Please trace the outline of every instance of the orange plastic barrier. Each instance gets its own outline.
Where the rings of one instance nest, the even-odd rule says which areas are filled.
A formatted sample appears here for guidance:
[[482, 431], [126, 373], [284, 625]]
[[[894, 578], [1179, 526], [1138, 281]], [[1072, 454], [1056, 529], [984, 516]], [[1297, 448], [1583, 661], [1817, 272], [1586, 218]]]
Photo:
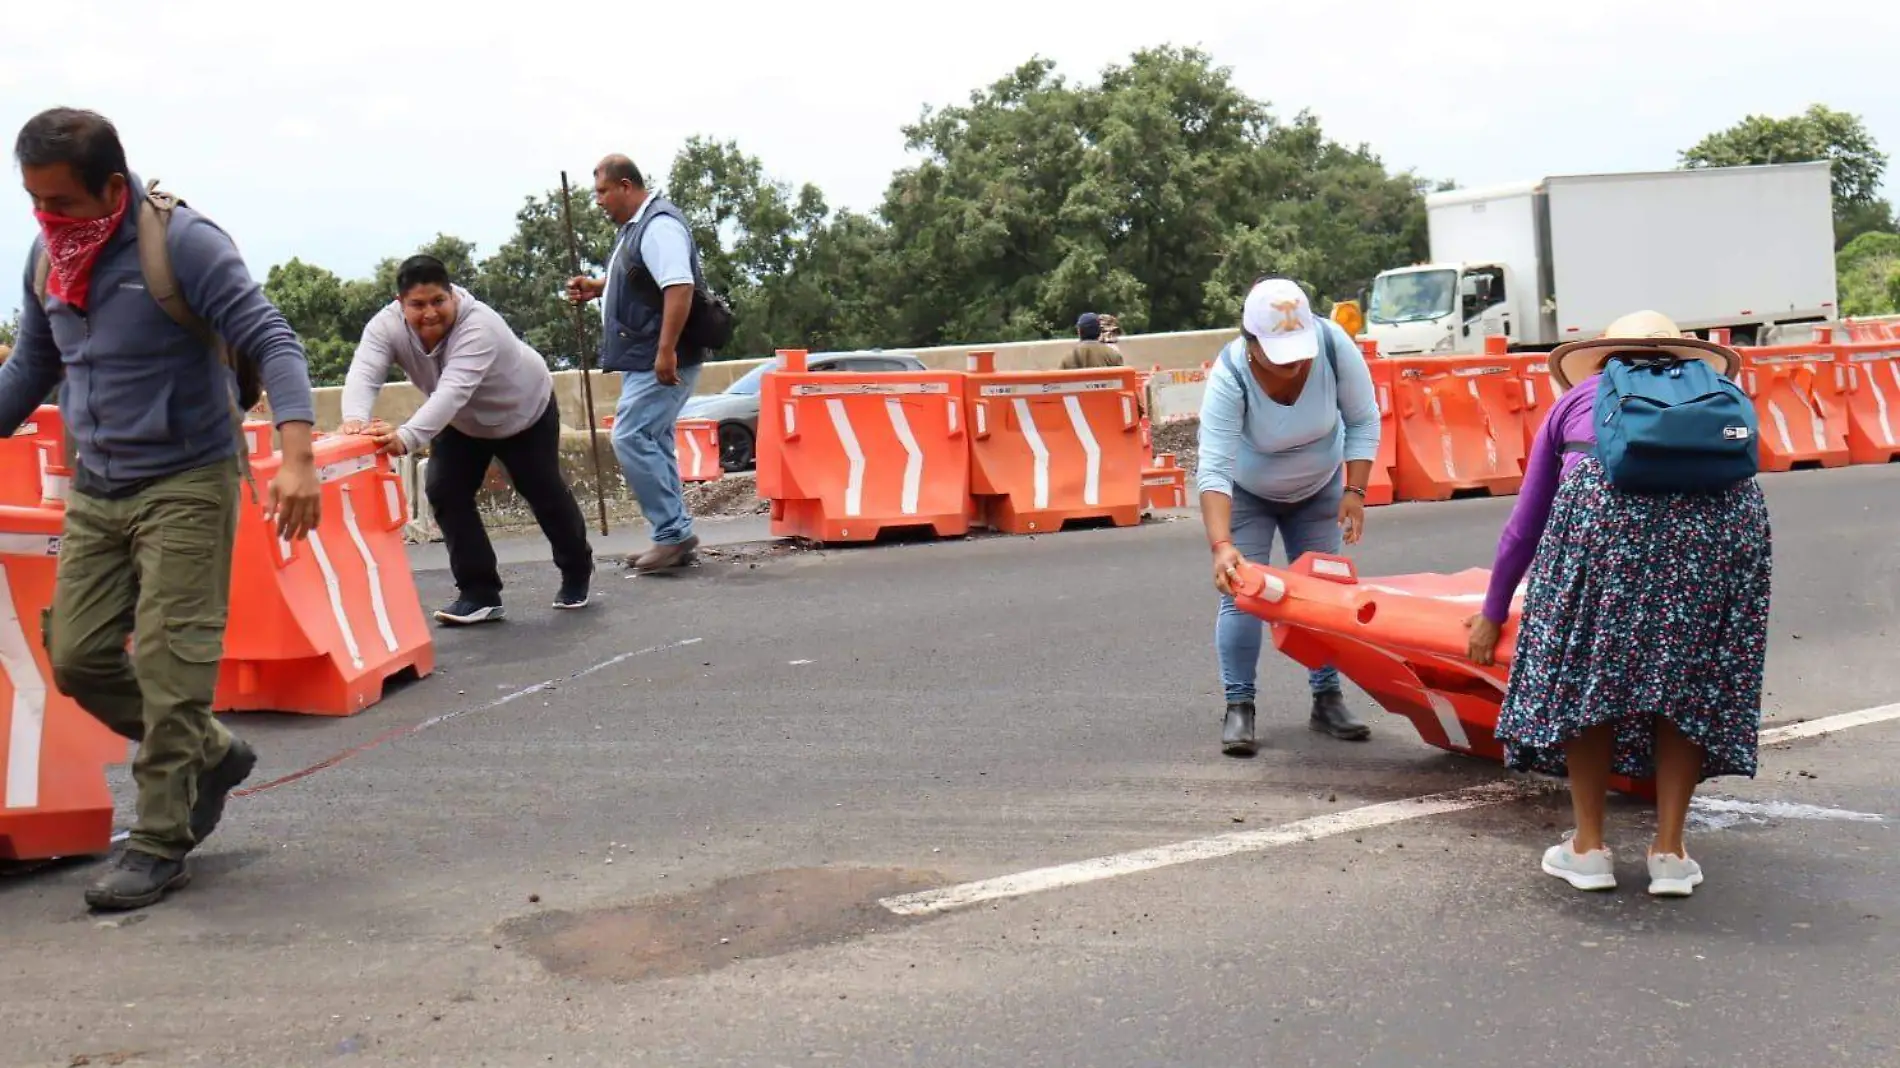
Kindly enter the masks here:
[[433, 639], [423, 613], [401, 535], [406, 512], [399, 477], [369, 439], [353, 436], [324, 437], [314, 444], [323, 497], [320, 527], [303, 542], [284, 542], [262, 515], [268, 483], [281, 465], [281, 454], [259, 454], [270, 445], [268, 427], [247, 423], [258, 499], [243, 490], [233, 564], [231, 608], [214, 710], [262, 710], [332, 716], [351, 716], [379, 700], [388, 679], [406, 672], [426, 677], [434, 667]]
[[19, 861], [102, 853], [109, 850], [114, 803], [105, 776], [106, 766], [126, 762], [129, 745], [55, 689], [42, 631], [43, 612], [52, 604], [64, 510], [0, 505], [0, 859]]
[[874, 541], [887, 529], [928, 527], [941, 537], [961, 536], [970, 529], [970, 467], [961, 373], [949, 372], [809, 373], [804, 351], [780, 351], [781, 363], [763, 376], [757, 440], [758, 496], [770, 502], [771, 535], [824, 543]]
[[1900, 338], [1883, 349], [1844, 352], [1845, 364], [1837, 364], [1837, 369], [1845, 373], [1845, 400], [1847, 411], [1847, 439], [1851, 461], [1856, 464], [1885, 464], [1900, 459]]
[[994, 353], [973, 353], [964, 383], [970, 418], [970, 488], [981, 523], [1004, 533], [1019, 534], [1058, 530], [1072, 521], [1107, 518], [1120, 527], [1139, 523], [1143, 500], [1143, 471], [1151, 460], [1142, 450], [1136, 371], [1124, 368], [1014, 372], [994, 371]]
[[1502, 496], [1516, 493], [1522, 482], [1525, 451], [1523, 396], [1517, 361], [1506, 358], [1504, 357], [1407, 358], [1382, 361], [1393, 368], [1397, 415], [1395, 484], [1398, 500], [1440, 501], [1471, 490]]
[[723, 476], [717, 421], [704, 419], [681, 419], [676, 422], [676, 451], [682, 483], [717, 481]]
[[1379, 449], [1368, 481], [1365, 502], [1369, 507], [1394, 503], [1396, 495], [1393, 473], [1397, 463], [1397, 422], [1394, 395], [1394, 370], [1390, 362], [1376, 356], [1376, 343], [1367, 340], [1361, 347], [1367, 351], [1367, 365], [1372, 377], [1381, 417]]
[[1173, 453], [1155, 456], [1153, 466], [1144, 469], [1142, 476], [1142, 511], [1147, 512], [1158, 510], [1186, 508], [1187, 504], [1187, 472], [1179, 466]]
[[1846, 373], [1837, 374], [1835, 351], [1822, 345], [1743, 349], [1744, 367], [1741, 377], [1744, 390], [1754, 401], [1760, 426], [1760, 468], [1767, 472], [1784, 472], [1800, 467], [1832, 468], [1847, 465], [1852, 460], [1847, 437]]
[[[1498, 665], [1481, 668], [1467, 660], [1464, 621], [1480, 609], [1490, 573], [1477, 568], [1449, 575], [1423, 574], [1360, 580], [1350, 559], [1326, 554], [1307, 554], [1286, 570], [1249, 565], [1238, 584], [1236, 604], [1270, 624], [1275, 647], [1310, 670], [1330, 663], [1388, 711], [1409, 720], [1427, 745], [1502, 763], [1504, 750], [1494, 735], [1507, 680], [1522, 600], [1515, 602], [1498, 647]], [[1653, 781], [1612, 778], [1616, 790], [1653, 798]]]
[[64, 446], [63, 422], [59, 408], [53, 405], [42, 405], [11, 437], [0, 439], [0, 504], [28, 507], [38, 505], [45, 497], [43, 482], [44, 468], [42, 442], [54, 445], [52, 456], [58, 459]]

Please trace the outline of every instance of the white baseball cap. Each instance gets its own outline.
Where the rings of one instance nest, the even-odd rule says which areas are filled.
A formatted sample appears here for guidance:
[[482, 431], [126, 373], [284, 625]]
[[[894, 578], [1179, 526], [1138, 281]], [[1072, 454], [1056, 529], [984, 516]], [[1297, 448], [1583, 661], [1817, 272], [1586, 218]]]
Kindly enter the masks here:
[[1294, 282], [1283, 279], [1268, 279], [1260, 282], [1249, 292], [1244, 305], [1242, 323], [1244, 330], [1257, 341], [1269, 362], [1278, 365], [1288, 365], [1314, 359], [1319, 354], [1321, 343], [1318, 326], [1305, 292]]

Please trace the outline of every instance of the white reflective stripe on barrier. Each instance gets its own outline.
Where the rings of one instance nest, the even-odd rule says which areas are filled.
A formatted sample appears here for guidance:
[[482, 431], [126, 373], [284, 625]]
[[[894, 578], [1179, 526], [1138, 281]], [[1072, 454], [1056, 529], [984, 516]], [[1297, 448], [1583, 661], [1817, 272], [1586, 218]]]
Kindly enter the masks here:
[[39, 557], [59, 555], [60, 538], [56, 536], [10, 533], [0, 535], [0, 555]]
[[1459, 719], [1455, 708], [1447, 697], [1437, 691], [1428, 689], [1424, 692], [1428, 702], [1451, 747], [1468, 751], [1471, 747], [1470, 740]]
[[398, 652], [399, 644], [390, 619], [381, 583], [380, 569], [375, 557], [361, 532], [357, 519], [350, 487], [341, 487], [343, 523], [366, 568], [370, 598], [379, 632], [389, 652]]
[[862, 512], [862, 500], [865, 469], [865, 457], [843, 401], [838, 400], [827, 400], [826, 406], [834, 428], [847, 455], [848, 469], [845, 502], [845, 515], [858, 517]]
[[980, 385], [978, 391], [981, 397], [1004, 396], [1013, 397], [1080, 394], [1084, 393], [1114, 391], [1123, 388], [1124, 383], [1118, 379], [1074, 381], [1018, 384], [998, 384]]
[[692, 456], [691, 470], [697, 475], [703, 466], [703, 451], [699, 444], [697, 434], [689, 432], [686, 436], [686, 442]]
[[322, 466], [318, 471], [320, 482], [329, 483], [376, 467], [376, 454], [346, 459]]
[[1039, 510], [1048, 509], [1050, 497], [1049, 452], [1035, 424], [1027, 400], [1015, 399], [1012, 404], [1022, 426], [1023, 434], [1033, 453], [1034, 491], [1034, 509]]
[[803, 384], [789, 387], [790, 396], [801, 397], [873, 395], [948, 395], [951, 386], [947, 383], [935, 382], [920, 383], [856, 383], [834, 384]]
[[354, 667], [359, 670], [364, 667], [364, 661], [341, 597], [339, 579], [317, 531], [310, 531], [307, 539], [324, 579], [327, 594], [335, 620], [339, 628]]
[[1102, 461], [1101, 449], [1091, 429], [1077, 396], [1069, 395], [1064, 397], [1064, 403], [1072, 426], [1080, 440], [1087, 458], [1083, 498], [1085, 504], [1092, 507], [1099, 505]]
[[900, 506], [902, 514], [913, 515], [918, 513], [924, 457], [903, 409], [903, 402], [893, 397], [886, 400], [886, 408], [897, 436], [906, 453], [906, 462]]
[[24, 621], [20, 619], [5, 569], [0, 567], [0, 665], [13, 692], [9, 730], [9, 747], [4, 805], [9, 809], [35, 808], [39, 805], [40, 767], [46, 703], [46, 686], [28, 640]]

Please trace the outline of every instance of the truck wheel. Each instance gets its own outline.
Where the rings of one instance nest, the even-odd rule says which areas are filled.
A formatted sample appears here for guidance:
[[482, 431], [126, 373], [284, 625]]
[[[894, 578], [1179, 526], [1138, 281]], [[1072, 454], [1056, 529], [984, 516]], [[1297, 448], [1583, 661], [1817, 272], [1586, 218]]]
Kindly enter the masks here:
[[718, 430], [722, 468], [728, 472], [742, 472], [754, 466], [754, 435], [748, 428], [738, 423], [721, 424]]

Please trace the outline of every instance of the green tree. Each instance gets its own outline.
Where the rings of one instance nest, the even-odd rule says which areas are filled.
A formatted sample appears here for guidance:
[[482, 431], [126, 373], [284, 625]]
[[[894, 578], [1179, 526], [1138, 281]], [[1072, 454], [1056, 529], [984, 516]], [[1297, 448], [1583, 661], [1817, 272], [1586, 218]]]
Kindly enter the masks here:
[[1838, 254], [1837, 263], [1842, 314], [1859, 317], [1889, 315], [1900, 309], [1900, 234], [1871, 232], [1858, 237]]
[[19, 329], [20, 313], [16, 309], [7, 320], [0, 321], [0, 345], [11, 347], [16, 343]]
[[881, 211], [890, 231], [884, 284], [891, 334], [918, 343], [964, 338], [1029, 338], [1064, 332], [1082, 310], [1113, 311], [1129, 330], [1180, 330], [1233, 321], [1244, 285], [1263, 272], [1296, 276], [1324, 299], [1350, 296], [1380, 270], [1421, 257], [1426, 249], [1422, 184], [1410, 175], [1393, 175], [1369, 152], [1329, 141], [1309, 114], [1284, 124], [1234, 85], [1230, 72], [1194, 49], [1159, 48], [1136, 53], [1127, 64], [1109, 68], [1094, 87], [1070, 84], [1045, 59], [1032, 60], [959, 107], [927, 112], [906, 131], [908, 147], [926, 157], [894, 178]]
[[1785, 117], [1750, 115], [1734, 126], [1710, 135], [1680, 155], [1684, 168], [1760, 165], [1827, 160], [1831, 162], [1837, 248], [1843, 248], [1862, 233], [1894, 229], [1893, 207], [1878, 196], [1888, 159], [1858, 116], [1814, 104], [1800, 115]]
[[[561, 209], [561, 192], [557, 189], [536, 197], [527, 197], [516, 216], [516, 233], [477, 268], [470, 290], [492, 307], [556, 369], [579, 368], [572, 308], [561, 294], [570, 276], [568, 237]], [[599, 275], [615, 241], [615, 226], [592, 202], [589, 189], [575, 189], [570, 205], [584, 273]], [[598, 338], [599, 316], [591, 307], [582, 317], [590, 354]]]

